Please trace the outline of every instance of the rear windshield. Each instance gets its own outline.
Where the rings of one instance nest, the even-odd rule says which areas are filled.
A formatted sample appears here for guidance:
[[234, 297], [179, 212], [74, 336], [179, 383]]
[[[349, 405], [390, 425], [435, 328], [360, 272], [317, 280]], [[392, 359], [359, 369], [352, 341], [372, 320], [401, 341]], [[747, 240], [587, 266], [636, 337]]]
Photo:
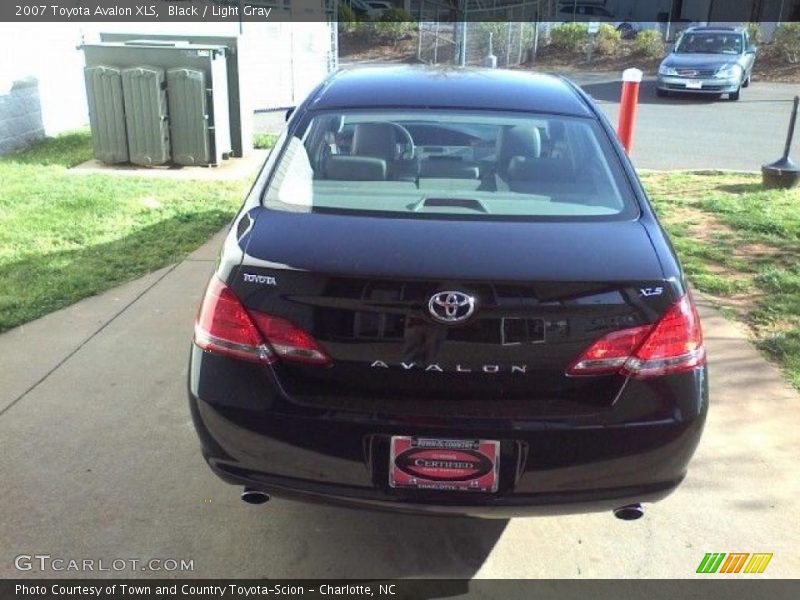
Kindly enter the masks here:
[[422, 218], [530, 219], [615, 220], [638, 216], [638, 211], [620, 163], [603, 130], [595, 120], [546, 115], [419, 110], [420, 111], [359, 111], [314, 113], [286, 143], [265, 196], [265, 205], [276, 210], [341, 213], [352, 212]]

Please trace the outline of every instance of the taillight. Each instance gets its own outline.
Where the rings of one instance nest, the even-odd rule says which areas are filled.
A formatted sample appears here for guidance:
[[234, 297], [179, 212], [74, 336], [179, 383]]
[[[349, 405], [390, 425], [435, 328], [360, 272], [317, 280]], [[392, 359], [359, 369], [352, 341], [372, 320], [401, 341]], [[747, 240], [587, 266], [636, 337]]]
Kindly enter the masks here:
[[689, 296], [685, 295], [680, 300], [673, 304], [655, 326], [652, 332], [626, 363], [624, 367], [625, 374], [638, 377], [658, 376], [692, 369], [705, 363], [706, 357], [700, 321], [696, 309]]
[[685, 295], [668, 309], [656, 324], [636, 327], [613, 332], [596, 341], [575, 360], [565, 372], [570, 376], [582, 376], [608, 374], [618, 372], [623, 375], [640, 378], [658, 376], [690, 370], [705, 363], [705, 354], [699, 317], [689, 296]]
[[613, 332], [599, 339], [586, 350], [581, 355], [567, 370], [567, 375], [595, 375], [615, 373], [622, 368], [652, 329], [651, 325], [647, 325]]
[[214, 276], [209, 283], [195, 323], [194, 340], [199, 347], [210, 352], [234, 357], [254, 362], [269, 364], [280, 358], [317, 364], [330, 364], [331, 360], [309, 334], [286, 320], [255, 311], [248, 311], [230, 288]]
[[263, 313], [251, 311], [250, 314], [260, 331], [266, 339], [270, 347], [278, 357], [288, 360], [326, 365], [332, 362], [328, 355], [321, 349], [313, 337], [305, 331], [295, 326], [289, 321]]
[[213, 276], [206, 290], [205, 295], [196, 320], [194, 332], [194, 341], [200, 348], [212, 352], [256, 362], [269, 363], [274, 360], [274, 353], [266, 344], [247, 311], [233, 292], [222, 281]]

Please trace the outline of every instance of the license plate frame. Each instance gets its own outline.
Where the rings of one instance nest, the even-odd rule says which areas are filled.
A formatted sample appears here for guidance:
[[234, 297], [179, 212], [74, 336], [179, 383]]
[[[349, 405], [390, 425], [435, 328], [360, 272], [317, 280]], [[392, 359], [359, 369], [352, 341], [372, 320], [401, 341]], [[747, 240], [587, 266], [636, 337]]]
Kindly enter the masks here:
[[389, 484], [391, 488], [405, 490], [445, 491], [483, 493], [496, 493], [499, 484], [500, 444], [499, 440], [437, 438], [414, 436], [391, 436], [389, 458]]

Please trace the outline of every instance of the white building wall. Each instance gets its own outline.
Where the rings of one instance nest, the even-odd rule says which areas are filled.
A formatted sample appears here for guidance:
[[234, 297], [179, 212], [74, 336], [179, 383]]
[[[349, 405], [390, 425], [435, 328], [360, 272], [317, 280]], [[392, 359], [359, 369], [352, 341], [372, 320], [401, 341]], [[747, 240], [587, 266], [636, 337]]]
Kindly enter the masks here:
[[[99, 42], [99, 32], [141, 32], [144, 38], [149, 34], [180, 34], [236, 36], [240, 34], [240, 23], [22, 23], [16, 24], [2, 23], [0, 29], [5, 54], [0, 62], [0, 94], [10, 91], [14, 81], [34, 77], [38, 79], [42, 119], [46, 133], [52, 135], [85, 125], [88, 121], [83, 75], [83, 54], [76, 48], [83, 42]], [[296, 105], [327, 73], [331, 37], [328, 23], [322, 22], [303, 23], [241, 23], [242, 52], [240, 70], [245, 91], [254, 109], [259, 110]]]

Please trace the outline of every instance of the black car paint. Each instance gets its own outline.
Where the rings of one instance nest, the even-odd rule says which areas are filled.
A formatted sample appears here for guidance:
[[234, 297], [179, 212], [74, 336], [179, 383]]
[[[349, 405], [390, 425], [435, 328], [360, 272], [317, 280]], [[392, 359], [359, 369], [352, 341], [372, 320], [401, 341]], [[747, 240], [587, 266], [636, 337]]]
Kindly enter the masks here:
[[[571, 309], [570, 318], [593, 324], [565, 344], [548, 365], [516, 378], [506, 372], [488, 380], [453, 370], [452, 361], [444, 361], [443, 372], [407, 371], [397, 361], [436, 362], [435, 351], [450, 334], [426, 321], [418, 302], [378, 304], [341, 294], [347, 286], [409, 280], [423, 286], [425, 293], [453, 285], [478, 288], [488, 277], [494, 286], [519, 285], [533, 302], [501, 307], [482, 298], [487, 322], [493, 315], [542, 319], [546, 333], [559, 314], [547, 301], [575, 300], [608, 292], [626, 299], [611, 316], [653, 323], [672, 301], [688, 292], [675, 254], [650, 207], [644, 191], [610, 124], [579, 88], [562, 79], [566, 105], [547, 100], [556, 112], [597, 119], [607, 134], [640, 208], [639, 218], [616, 222], [483, 222], [394, 219], [380, 217], [282, 213], [257, 206], [237, 243], [256, 262], [232, 269], [226, 281], [248, 308], [277, 313], [311, 332], [325, 347], [337, 334], [319, 326], [316, 315], [327, 310], [394, 312], [419, 318], [422, 327], [443, 338], [432, 355], [410, 357], [400, 340], [348, 339], [330, 369], [282, 362], [266, 367], [192, 349], [189, 382], [191, 412], [209, 465], [223, 480], [305, 500], [402, 511], [494, 517], [603, 510], [633, 502], [659, 500], [678, 486], [701, 435], [707, 409], [708, 385], [705, 367], [654, 379], [627, 379], [619, 375], [585, 378], [563, 378], [567, 359], [620, 323], [610, 319], [607, 303]], [[396, 490], [388, 487], [388, 447], [390, 435], [500, 440], [501, 483], [496, 495]], [[330, 82], [321, 85], [293, 114], [288, 124], [290, 135], [313, 106], [332, 107], [317, 98]], [[472, 370], [483, 367], [479, 339], [457, 360]], [[244, 282], [243, 273], [275, 276], [279, 285], [266, 287]], [[422, 91], [408, 96], [426, 107], [447, 99]], [[384, 359], [389, 368], [372, 377], [370, 362]], [[514, 350], [504, 349], [502, 364], [514, 364]], [[658, 296], [643, 297], [641, 289], [663, 288]], [[507, 256], [536, 257], [537, 261], [507, 260]], [[540, 359], [547, 357], [548, 347], [541, 345]], [[373, 93], [373, 103], [388, 101]], [[520, 110], [516, 99], [509, 110]], [[478, 93], [475, 104], [486, 102]]]

